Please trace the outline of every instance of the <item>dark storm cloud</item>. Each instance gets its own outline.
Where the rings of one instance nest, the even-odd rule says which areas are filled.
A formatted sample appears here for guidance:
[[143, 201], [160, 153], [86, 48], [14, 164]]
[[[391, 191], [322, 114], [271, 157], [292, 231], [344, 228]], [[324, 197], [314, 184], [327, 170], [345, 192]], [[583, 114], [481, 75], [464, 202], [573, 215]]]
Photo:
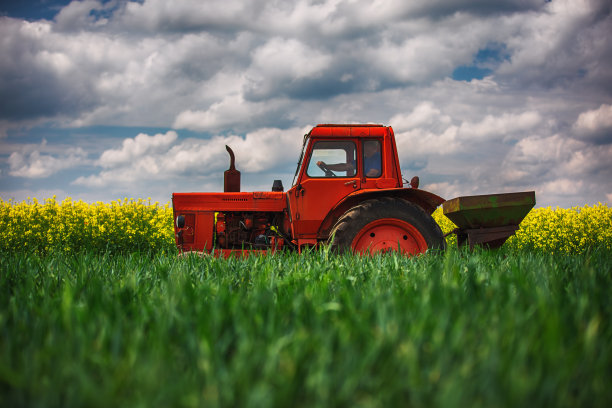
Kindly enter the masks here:
[[[32, 120], [72, 121], [76, 124], [136, 124], [149, 117], [152, 109], [162, 113], [149, 123], [158, 124], [160, 119], [170, 124], [176, 114], [176, 104], [168, 105], [167, 101], [180, 95], [183, 108], [198, 106], [197, 88], [216, 74], [243, 69], [248, 62], [248, 51], [254, 42], [251, 35], [238, 35], [228, 41], [206, 33], [166, 38], [125, 36], [100, 29], [93, 20], [86, 23], [75, 17], [73, 23], [78, 28], [80, 23], [92, 25], [92, 30], [81, 29], [68, 33], [57, 30], [56, 22], [28, 22], [3, 17], [0, 30], [3, 40], [0, 44], [0, 53], [3, 57], [0, 61], [0, 118], [17, 123]], [[163, 112], [169, 109], [165, 117]]]
[[609, 3], [597, 1], [578, 1], [564, 3], [552, 2], [548, 11], [532, 18], [516, 26], [524, 35], [510, 38], [506, 44], [510, 54], [509, 60], [502, 65], [496, 74], [500, 80], [514, 83], [518, 87], [553, 88], [557, 87], [588, 88], [592, 92], [612, 93], [612, 80], [610, 67], [612, 66], [612, 46], [606, 39], [612, 37], [612, 17]]
[[12, 119], [16, 120], [33, 119], [40, 117], [52, 117], [66, 113], [77, 114], [93, 107], [99, 102], [93, 89], [91, 81], [78, 73], [73, 72], [72, 63], [68, 56], [55, 52], [40, 39], [49, 34], [45, 26], [38, 26], [34, 23], [25, 23], [9, 18], [0, 18], [0, 36], [2, 40], [0, 47], [2, 57], [0, 61], [0, 119]]
[[287, 75], [278, 74], [250, 79], [243, 88], [245, 99], [252, 101], [262, 101], [274, 97], [283, 96], [296, 100], [314, 100], [321, 99], [325, 100], [340, 95], [366, 91], [379, 91], [397, 85], [397, 83], [391, 83], [382, 76], [368, 71], [367, 67], [362, 66], [350, 56], [344, 59], [340, 58], [332, 60], [330, 65], [314, 75], [304, 78], [296, 78], [287, 73]]
[[[457, 73], [460, 68], [484, 69], [482, 76], [492, 72], [504, 82], [519, 82], [518, 86], [550, 87], [578, 83], [600, 84], [611, 73], [602, 67], [609, 55], [609, 47], [589, 46], [609, 31], [609, 8], [600, 3], [568, 23], [546, 31], [549, 24], [557, 22], [545, 12], [540, 17], [540, 26], [529, 25], [536, 46], [532, 47], [520, 36], [525, 24], [520, 22], [546, 6], [542, 1], [505, 1], [492, 3], [487, 1], [390, 1], [374, 5], [370, 2], [259, 2], [191, 1], [101, 2], [73, 2], [59, 12], [54, 22], [31, 27], [17, 20], [9, 20], [3, 26], [2, 54], [7, 56], [0, 67], [3, 118], [17, 120], [64, 116], [90, 124], [111, 122], [117, 124], [129, 116], [138, 123], [151, 109], [167, 111], [156, 117], [170, 123], [173, 113], [162, 101], [180, 96], [174, 107], [174, 117], [182, 111], [208, 108], [221, 99], [209, 91], [208, 86], [223, 86], [212, 79], [234, 72], [234, 81], [224, 93], [240, 92], [245, 100], [256, 102], [279, 97], [294, 100], [326, 100], [340, 95], [363, 92], [377, 92], [404, 86], [421, 86]], [[504, 53], [501, 61], [485, 60], [492, 44]], [[122, 112], [112, 120], [113, 106], [120, 107]]]
[[26, 71], [12, 72], [3, 71], [5, 75], [0, 80], [0, 119], [23, 120], [42, 118], [51, 118], [68, 114], [73, 115], [94, 107], [98, 101], [94, 92], [84, 83], [81, 89], [75, 87], [74, 83], [56, 77], [53, 73], [34, 67]]
[[435, 19], [442, 18], [460, 12], [473, 14], [480, 17], [489, 16], [497, 16], [506, 14], [519, 13], [542, 10], [545, 6], [546, 1], [542, 0], [499, 0], [495, 1], [485, 0], [435, 0], [429, 1], [406, 2], [404, 17], [414, 17], [412, 18], [425, 17]]
[[262, 12], [265, 2], [260, 1], [240, 2], [233, 2], [214, 0], [204, 2], [197, 1], [170, 2], [153, 0], [141, 2], [123, 2], [116, 13], [114, 24], [132, 32], [151, 33], [166, 33], [175, 34], [200, 32], [204, 31], [222, 35], [238, 32], [248, 27], [250, 21]]

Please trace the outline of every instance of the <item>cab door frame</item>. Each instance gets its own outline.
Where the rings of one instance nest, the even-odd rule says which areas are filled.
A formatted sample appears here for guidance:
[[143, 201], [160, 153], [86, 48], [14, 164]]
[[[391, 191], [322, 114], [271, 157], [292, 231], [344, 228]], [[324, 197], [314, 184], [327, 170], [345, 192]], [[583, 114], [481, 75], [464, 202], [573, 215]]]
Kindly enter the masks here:
[[[361, 189], [362, 179], [362, 150], [360, 138], [356, 137], [311, 137], [308, 144], [296, 184], [287, 192], [292, 224], [292, 230], [294, 238], [309, 239], [315, 239], [321, 224], [331, 209], [348, 195]], [[312, 153], [317, 142], [334, 142], [343, 143], [350, 142], [354, 145], [355, 161], [355, 173], [350, 176], [326, 177], [314, 177], [308, 174], [308, 170], [311, 166]]]

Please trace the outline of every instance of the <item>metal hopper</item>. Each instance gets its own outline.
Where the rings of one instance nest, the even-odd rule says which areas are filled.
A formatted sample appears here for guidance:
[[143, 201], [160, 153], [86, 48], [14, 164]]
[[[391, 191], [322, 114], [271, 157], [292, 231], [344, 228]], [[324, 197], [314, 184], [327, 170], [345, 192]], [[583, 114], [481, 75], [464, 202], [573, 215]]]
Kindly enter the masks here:
[[490, 248], [499, 248], [511, 236], [518, 230], [520, 223], [535, 204], [535, 191], [521, 192], [468, 196], [454, 198], [443, 203], [443, 214], [459, 227], [451, 232], [457, 234], [457, 240], [458, 246], [469, 245], [471, 249], [476, 245], [481, 245]]

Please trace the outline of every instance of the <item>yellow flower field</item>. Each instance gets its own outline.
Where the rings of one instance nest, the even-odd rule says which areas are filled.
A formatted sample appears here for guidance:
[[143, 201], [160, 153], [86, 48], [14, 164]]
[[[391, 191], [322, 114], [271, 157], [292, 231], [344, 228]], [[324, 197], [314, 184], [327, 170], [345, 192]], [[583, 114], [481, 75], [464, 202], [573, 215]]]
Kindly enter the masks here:
[[[90, 204], [68, 198], [59, 203], [55, 197], [40, 202], [36, 199], [22, 202], [5, 201], [0, 198], [0, 250], [11, 251], [32, 251], [40, 253], [47, 253], [52, 251], [77, 252], [82, 250], [131, 252], [140, 250], [158, 252], [171, 251], [174, 247], [172, 211], [170, 203], [162, 204], [148, 200], [123, 199], [108, 203], [98, 202]], [[523, 221], [517, 234], [509, 239], [505, 246], [520, 250], [536, 250], [552, 253], [574, 254], [594, 249], [612, 250], [612, 209], [604, 203], [593, 206], [576, 207], [569, 209], [536, 208], [532, 210]], [[443, 215], [440, 208], [432, 214], [445, 233], [452, 231], [456, 226]], [[456, 240], [453, 234], [447, 237], [448, 246], [456, 246]]]
[[32, 251], [43, 253], [51, 251], [74, 252], [83, 250], [128, 252], [141, 250], [166, 251], [173, 247], [174, 235], [172, 227], [172, 209], [169, 203], [162, 205], [141, 199], [137, 200], [130, 199], [118, 200], [108, 203], [98, 202], [91, 204], [80, 201], [72, 201], [69, 197], [60, 203], [53, 197], [42, 203], [35, 199], [18, 203], [0, 200], [0, 248], [5, 250]]
[[[574, 207], [569, 209], [545, 207], [532, 209], [521, 223], [516, 235], [508, 239], [504, 246], [510, 247], [520, 250], [526, 249], [554, 253], [575, 254], [596, 249], [612, 250], [612, 209], [605, 204], [600, 203], [594, 206]], [[442, 214], [441, 207], [433, 213], [434, 218], [440, 225], [444, 233], [452, 231], [456, 226]], [[447, 244], [456, 246], [456, 239], [454, 234], [447, 237]]]

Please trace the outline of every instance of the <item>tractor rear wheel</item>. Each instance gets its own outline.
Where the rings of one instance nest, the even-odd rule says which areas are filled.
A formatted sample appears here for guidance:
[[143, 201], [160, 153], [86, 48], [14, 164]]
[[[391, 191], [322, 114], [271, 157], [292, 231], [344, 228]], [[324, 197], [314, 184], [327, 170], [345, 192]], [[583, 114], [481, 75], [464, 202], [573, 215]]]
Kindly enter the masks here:
[[366, 200], [350, 209], [340, 217], [332, 229], [328, 243], [339, 252], [350, 250], [361, 254], [396, 251], [408, 255], [413, 255], [424, 253], [429, 249], [438, 249], [442, 250], [446, 247], [442, 232], [435, 220], [416, 204], [397, 198], [383, 198]]

